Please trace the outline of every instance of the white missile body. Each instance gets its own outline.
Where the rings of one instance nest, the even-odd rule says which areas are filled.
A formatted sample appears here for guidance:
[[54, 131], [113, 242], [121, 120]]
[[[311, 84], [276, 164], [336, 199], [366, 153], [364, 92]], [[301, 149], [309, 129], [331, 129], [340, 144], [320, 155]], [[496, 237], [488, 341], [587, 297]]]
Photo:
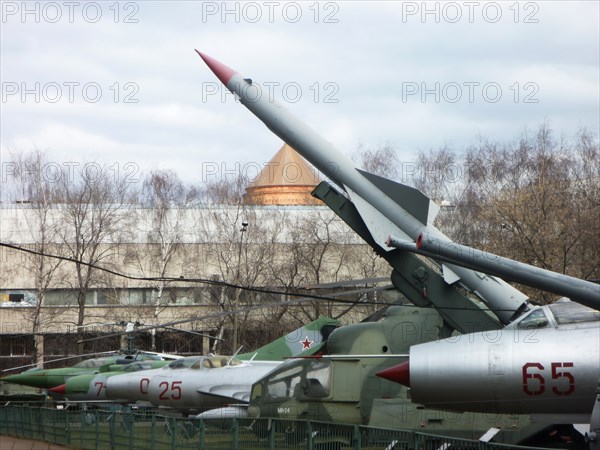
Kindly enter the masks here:
[[[356, 207], [377, 244], [387, 251], [392, 250], [385, 244], [389, 234], [414, 242], [420, 234], [426, 233], [443, 242], [452, 242], [432, 224], [440, 207], [418, 190], [357, 169], [352, 161], [306, 124], [264, 93], [259, 85], [211, 57], [196, 50], [203, 60], [226, 87], [239, 98], [241, 102], [274, 133], [292, 147], [332, 181], [345, 191]], [[458, 281], [481, 298], [495, 313], [504, 324], [509, 323], [526, 302], [527, 296], [500, 279], [452, 264], [443, 264], [444, 277], [450, 284]]]
[[405, 250], [477, 270], [500, 277], [505, 280], [513, 281], [570, 298], [572, 300], [600, 311], [600, 285], [595, 283], [548, 270], [536, 267], [487, 252], [451, 242], [441, 242], [430, 236], [420, 235], [415, 244], [390, 236], [387, 241], [388, 246]]

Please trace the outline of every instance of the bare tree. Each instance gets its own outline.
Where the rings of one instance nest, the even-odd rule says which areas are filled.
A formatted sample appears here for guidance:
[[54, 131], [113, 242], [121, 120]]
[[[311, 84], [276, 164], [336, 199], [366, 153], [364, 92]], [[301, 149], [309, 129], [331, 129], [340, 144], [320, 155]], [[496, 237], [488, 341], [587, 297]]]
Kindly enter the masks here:
[[460, 193], [460, 172], [458, 168], [457, 157], [454, 151], [446, 145], [437, 151], [421, 152], [417, 155], [417, 165], [418, 169], [415, 181], [415, 187], [423, 191], [427, 191], [428, 196], [442, 206], [453, 202]]
[[399, 160], [395, 149], [389, 144], [385, 144], [374, 148], [364, 148], [361, 144], [358, 148], [356, 152], [352, 155], [352, 159], [357, 162], [362, 169], [368, 172], [391, 179], [395, 179], [398, 175]]
[[[142, 204], [143, 208], [139, 210], [141, 214], [139, 222], [144, 225], [144, 230], [147, 234], [148, 252], [144, 251], [143, 258], [147, 262], [148, 269], [153, 277], [163, 278], [182, 274], [182, 267], [185, 262], [183, 255], [184, 248], [183, 243], [189, 224], [186, 220], [189, 207], [197, 200], [198, 192], [195, 188], [185, 186], [173, 171], [153, 171], [144, 179], [142, 193]], [[163, 279], [159, 279], [153, 286], [156, 292], [154, 319], [156, 320], [162, 308], [167, 305], [169, 300], [163, 298], [164, 289], [170, 284]], [[178, 262], [180, 266], [178, 274], [168, 273]], [[140, 260], [140, 267], [145, 267]]]
[[[327, 295], [340, 289], [323, 286], [325, 284], [335, 283], [339, 281], [349, 281], [356, 278], [357, 274], [371, 276], [373, 272], [368, 268], [373, 262], [371, 249], [359, 243], [353, 231], [349, 228], [329, 210], [317, 208], [293, 220], [289, 218], [286, 225], [290, 231], [290, 239], [285, 246], [286, 257], [281, 259], [280, 265], [273, 266], [273, 278], [281, 285], [300, 296], [304, 293]], [[300, 320], [313, 320], [323, 315], [339, 318], [351, 310], [352, 306], [341, 309], [330, 301], [315, 300], [314, 302], [303, 304], [298, 307], [303, 316]]]
[[75, 260], [75, 280], [67, 280], [74, 294], [78, 312], [77, 322], [78, 338], [83, 334], [82, 326], [86, 316], [87, 297], [92, 287], [105, 285], [110, 281], [105, 274], [93, 268], [99, 264], [110, 265], [111, 261], [118, 253], [119, 244], [131, 240], [130, 223], [132, 219], [129, 210], [133, 202], [132, 188], [126, 179], [113, 179], [105, 169], [96, 164], [83, 165], [84, 169], [79, 172], [76, 177], [68, 173], [63, 174], [61, 186], [64, 196], [64, 204], [61, 211], [62, 226], [59, 232], [65, 254]]
[[197, 188], [198, 196], [201, 203], [208, 205], [238, 205], [243, 203], [243, 197], [249, 184], [249, 179], [240, 173], [235, 176], [211, 179], [206, 181], [200, 188]]
[[46, 256], [50, 254], [60, 254], [60, 248], [57, 244], [57, 226], [54, 206], [60, 199], [60, 193], [56, 185], [61, 173], [47, 169], [57, 167], [50, 164], [43, 153], [39, 151], [34, 151], [30, 153], [14, 155], [12, 159], [17, 162], [16, 184], [23, 207], [20, 223], [20, 232], [25, 234], [21, 237], [32, 243], [27, 246], [35, 253], [24, 253], [24, 262], [23, 269], [31, 274], [34, 282], [35, 294], [35, 303], [29, 308], [23, 310], [24, 322], [31, 324], [31, 332], [34, 336], [33, 361], [41, 360], [43, 352], [43, 339], [41, 335], [45, 327], [55, 321], [61, 311], [59, 309], [47, 307], [45, 299], [48, 291], [56, 281], [57, 273], [62, 260]]
[[[207, 290], [208, 300], [224, 312], [232, 312], [215, 325], [219, 331], [218, 336], [222, 338], [227, 322], [235, 334], [231, 347], [244, 340], [250, 313], [237, 311], [242, 307], [251, 306], [264, 300], [264, 294], [252, 291], [253, 287], [271, 286], [270, 269], [273, 263], [274, 249], [277, 245], [277, 225], [270, 220], [266, 220], [254, 207], [239, 204], [235, 206], [222, 206], [218, 208], [199, 210], [200, 216], [197, 221], [196, 232], [204, 238], [210, 236], [210, 242], [204, 242], [203, 247], [206, 254], [206, 261], [202, 263], [210, 268], [213, 278], [244, 287], [247, 289], [223, 288], [212, 288]], [[236, 332], [239, 339], [235, 339]]]
[[[503, 144], [483, 140], [467, 149], [462, 166], [462, 178], [449, 190], [442, 181], [441, 186], [429, 179], [419, 187], [428, 194], [444, 192], [441, 198], [451, 206], [440, 218], [439, 227], [457, 241], [540, 267], [586, 279], [598, 279], [600, 271], [600, 205], [600, 159], [597, 140], [587, 131], [580, 132], [573, 141], [555, 138], [550, 127], [545, 123], [540, 125], [536, 133], [525, 133], [515, 141]], [[442, 162], [439, 170], [443, 171], [443, 162], [448, 160], [446, 148], [419, 157], [423, 160]], [[554, 298], [546, 293], [523, 287], [523, 291], [541, 302], [550, 302]]]
[[581, 278], [588, 279], [600, 283], [600, 166], [600, 144], [588, 130], [581, 130], [575, 138], [573, 145], [576, 156], [573, 160], [574, 164], [573, 188], [573, 207], [577, 220], [577, 230], [580, 234], [576, 250], [579, 257], [575, 264], [579, 266], [574, 270]]

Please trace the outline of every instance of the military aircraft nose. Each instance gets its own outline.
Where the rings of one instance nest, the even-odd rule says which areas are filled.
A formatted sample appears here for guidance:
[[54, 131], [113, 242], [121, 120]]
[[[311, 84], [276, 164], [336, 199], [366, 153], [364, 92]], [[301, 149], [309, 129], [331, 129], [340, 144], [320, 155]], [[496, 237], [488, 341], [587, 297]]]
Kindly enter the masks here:
[[377, 372], [376, 375], [382, 378], [388, 379], [388, 380], [399, 383], [405, 386], [410, 387], [410, 372], [409, 361], [405, 361], [405, 362], [387, 369]]
[[57, 394], [64, 395], [66, 394], [66, 384], [62, 384], [51, 389], [49, 389], [49, 391]]
[[49, 382], [46, 375], [42, 372], [38, 373], [30, 373], [32, 374], [25, 373], [14, 375], [12, 375], [2, 378], [2, 381], [15, 384], [19, 384], [32, 387], [43, 388], [53, 387], [62, 383], [58, 383], [53, 386], [48, 386]]

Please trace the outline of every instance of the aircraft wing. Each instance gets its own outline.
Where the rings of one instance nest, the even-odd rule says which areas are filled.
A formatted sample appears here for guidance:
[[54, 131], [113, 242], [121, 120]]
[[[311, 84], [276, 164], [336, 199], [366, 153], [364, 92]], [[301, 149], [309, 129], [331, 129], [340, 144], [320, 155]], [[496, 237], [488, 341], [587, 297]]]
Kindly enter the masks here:
[[249, 402], [252, 385], [250, 384], [224, 384], [220, 385], [207, 386], [204, 388], [197, 389], [197, 392], [203, 395], [213, 396], [217, 397], [230, 399], [246, 403]]

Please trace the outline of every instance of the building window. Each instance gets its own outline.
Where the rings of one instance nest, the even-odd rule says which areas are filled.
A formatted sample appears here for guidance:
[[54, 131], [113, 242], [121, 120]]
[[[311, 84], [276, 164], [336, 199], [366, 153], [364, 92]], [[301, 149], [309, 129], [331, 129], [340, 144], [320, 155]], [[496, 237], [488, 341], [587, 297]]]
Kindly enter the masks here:
[[105, 291], [98, 291], [97, 293], [96, 304], [99, 305], [104, 305], [108, 304], [108, 299]]
[[129, 292], [129, 304], [134, 305], [143, 305], [148, 304], [148, 294], [146, 289], [130, 289]]
[[10, 293], [9, 296], [9, 301], [12, 302], [18, 303], [24, 301], [24, 294], [22, 293]]

